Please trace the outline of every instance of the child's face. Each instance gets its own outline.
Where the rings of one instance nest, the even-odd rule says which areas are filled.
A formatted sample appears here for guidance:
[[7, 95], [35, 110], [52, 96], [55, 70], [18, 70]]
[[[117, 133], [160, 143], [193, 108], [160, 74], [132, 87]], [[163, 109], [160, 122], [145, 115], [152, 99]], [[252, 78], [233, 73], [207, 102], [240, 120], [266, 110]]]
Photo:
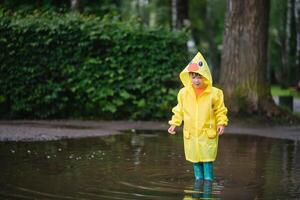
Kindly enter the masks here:
[[189, 73], [189, 74], [193, 85], [198, 88], [203, 87], [203, 78], [200, 74], [193, 72]]

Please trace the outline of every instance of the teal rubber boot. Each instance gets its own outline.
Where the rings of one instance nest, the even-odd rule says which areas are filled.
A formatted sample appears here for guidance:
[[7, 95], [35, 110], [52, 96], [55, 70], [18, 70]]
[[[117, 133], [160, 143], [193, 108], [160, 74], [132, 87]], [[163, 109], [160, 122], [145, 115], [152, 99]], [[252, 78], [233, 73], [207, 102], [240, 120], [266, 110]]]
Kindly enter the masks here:
[[213, 174], [213, 162], [204, 162], [203, 164], [204, 180], [212, 181], [214, 177]]
[[203, 173], [204, 172], [203, 169], [203, 163], [201, 162], [197, 162], [199, 163], [195, 163], [193, 164], [194, 170], [195, 179], [198, 180], [202, 180], [204, 178]]

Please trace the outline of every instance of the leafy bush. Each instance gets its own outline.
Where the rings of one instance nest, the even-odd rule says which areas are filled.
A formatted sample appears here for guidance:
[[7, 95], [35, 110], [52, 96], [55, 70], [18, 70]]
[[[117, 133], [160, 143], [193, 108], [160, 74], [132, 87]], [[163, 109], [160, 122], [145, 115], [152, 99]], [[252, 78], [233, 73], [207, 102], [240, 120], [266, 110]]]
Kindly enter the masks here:
[[0, 106], [1, 118], [37, 118], [41, 119], [50, 118], [77, 118], [100, 119], [161, 119], [170, 116], [170, 110], [176, 101], [176, 94], [179, 88], [178, 73], [187, 62], [186, 39], [186, 34], [182, 32], [172, 32], [162, 29], [152, 30], [141, 26], [133, 22], [120, 22], [116, 16], [107, 16], [101, 19], [99, 17], [76, 14], [59, 14], [51, 12], [42, 13], [36, 12], [29, 15], [10, 13], [0, 10]]

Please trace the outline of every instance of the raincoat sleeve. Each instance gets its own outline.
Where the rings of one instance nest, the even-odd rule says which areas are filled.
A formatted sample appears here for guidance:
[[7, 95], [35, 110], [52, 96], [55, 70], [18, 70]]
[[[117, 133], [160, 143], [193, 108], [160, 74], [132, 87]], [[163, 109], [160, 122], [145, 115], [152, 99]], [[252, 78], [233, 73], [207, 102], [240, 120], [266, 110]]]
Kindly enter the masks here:
[[180, 126], [182, 122], [183, 118], [183, 114], [182, 101], [182, 93], [180, 90], [177, 96], [177, 101], [178, 101], [177, 105], [172, 109], [173, 114], [172, 118], [169, 122], [170, 125]]
[[227, 115], [228, 109], [225, 107], [224, 102], [224, 98], [222, 90], [220, 90], [218, 89], [217, 93], [217, 97], [214, 102], [213, 104], [213, 108], [216, 118], [216, 124], [219, 125], [225, 125], [225, 127], [228, 123], [228, 120]]

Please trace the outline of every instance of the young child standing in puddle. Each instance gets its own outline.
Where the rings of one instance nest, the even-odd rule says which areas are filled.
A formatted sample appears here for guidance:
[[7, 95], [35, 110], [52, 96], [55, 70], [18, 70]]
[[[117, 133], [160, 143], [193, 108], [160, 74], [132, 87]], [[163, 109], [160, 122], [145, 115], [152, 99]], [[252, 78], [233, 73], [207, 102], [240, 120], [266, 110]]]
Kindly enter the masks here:
[[184, 148], [186, 160], [187, 160], [193, 163], [194, 173], [196, 180], [213, 180], [213, 162], [216, 158], [217, 152], [219, 135], [223, 135], [224, 129], [228, 122], [227, 113], [227, 109], [224, 104], [223, 95], [222, 90], [212, 86], [212, 77], [208, 66], [203, 56], [199, 52], [180, 74], [180, 78], [184, 86], [179, 92], [177, 97], [178, 103], [172, 110], [173, 114], [172, 119], [169, 121], [170, 127], [167, 131], [171, 134], [175, 134], [176, 127], [181, 125], [182, 121], [184, 121], [183, 133], [184, 135]]

